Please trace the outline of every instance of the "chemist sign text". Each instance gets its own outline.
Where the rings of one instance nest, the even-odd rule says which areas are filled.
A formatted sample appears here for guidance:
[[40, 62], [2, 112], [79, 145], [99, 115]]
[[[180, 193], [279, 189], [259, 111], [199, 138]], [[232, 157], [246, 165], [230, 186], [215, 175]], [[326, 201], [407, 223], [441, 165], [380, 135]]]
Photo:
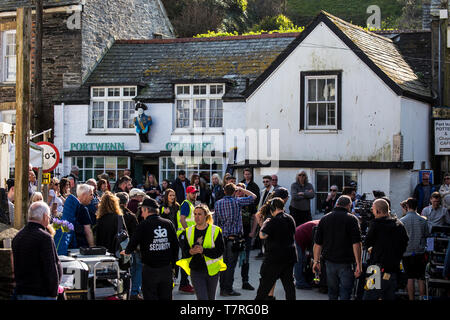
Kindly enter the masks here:
[[435, 137], [435, 155], [450, 155], [450, 120], [434, 120], [435, 128], [434, 127]]

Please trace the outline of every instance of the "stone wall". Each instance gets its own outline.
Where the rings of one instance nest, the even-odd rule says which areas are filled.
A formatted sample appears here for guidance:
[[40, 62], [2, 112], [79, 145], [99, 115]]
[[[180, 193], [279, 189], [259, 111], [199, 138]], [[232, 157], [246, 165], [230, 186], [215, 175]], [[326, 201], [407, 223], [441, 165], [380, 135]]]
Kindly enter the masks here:
[[86, 1], [83, 11], [82, 18], [82, 35], [83, 39], [82, 56], [83, 61], [82, 66], [82, 74], [84, 79], [94, 67], [114, 41], [118, 39], [152, 39], [155, 33], [163, 34], [163, 37], [174, 37], [173, 28], [165, 13], [165, 10], [160, 0], [117, 0], [113, 1], [95, 0]]

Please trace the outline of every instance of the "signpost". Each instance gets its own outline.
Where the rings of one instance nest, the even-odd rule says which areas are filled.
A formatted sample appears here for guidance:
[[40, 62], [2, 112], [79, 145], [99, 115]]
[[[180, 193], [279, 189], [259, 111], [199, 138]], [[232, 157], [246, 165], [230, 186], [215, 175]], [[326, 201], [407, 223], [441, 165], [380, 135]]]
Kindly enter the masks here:
[[49, 185], [51, 181], [51, 173], [43, 173], [43, 176], [42, 183], [46, 185]]

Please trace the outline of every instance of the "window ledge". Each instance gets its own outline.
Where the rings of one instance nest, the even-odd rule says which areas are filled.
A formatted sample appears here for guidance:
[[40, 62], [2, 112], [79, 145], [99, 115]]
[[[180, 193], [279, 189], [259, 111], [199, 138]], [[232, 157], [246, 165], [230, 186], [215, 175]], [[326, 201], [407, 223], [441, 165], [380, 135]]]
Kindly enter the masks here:
[[304, 130], [299, 131], [306, 134], [338, 134], [340, 130], [336, 129], [306, 129]]
[[16, 83], [15, 81], [4, 81], [0, 82], [0, 87], [15, 87]]
[[225, 134], [222, 128], [214, 130], [208, 129], [197, 130], [191, 129], [176, 129], [172, 131], [172, 135], [225, 135]]
[[106, 135], [117, 136], [134, 136], [138, 134], [134, 131], [90, 131], [85, 135], [91, 136], [102, 135], [102, 136]]

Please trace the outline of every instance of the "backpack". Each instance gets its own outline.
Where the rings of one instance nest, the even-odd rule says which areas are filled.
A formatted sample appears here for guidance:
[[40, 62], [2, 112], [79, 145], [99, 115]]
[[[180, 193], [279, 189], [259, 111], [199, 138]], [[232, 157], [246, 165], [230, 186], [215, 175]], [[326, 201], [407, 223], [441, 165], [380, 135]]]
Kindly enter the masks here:
[[119, 267], [121, 270], [125, 270], [129, 269], [131, 265], [130, 261], [130, 257], [125, 255], [121, 255], [120, 252], [126, 249], [126, 247], [129, 241], [129, 236], [124, 220], [123, 215], [118, 215], [118, 230], [114, 238], [113, 244], [114, 248], [114, 256], [119, 259]]

